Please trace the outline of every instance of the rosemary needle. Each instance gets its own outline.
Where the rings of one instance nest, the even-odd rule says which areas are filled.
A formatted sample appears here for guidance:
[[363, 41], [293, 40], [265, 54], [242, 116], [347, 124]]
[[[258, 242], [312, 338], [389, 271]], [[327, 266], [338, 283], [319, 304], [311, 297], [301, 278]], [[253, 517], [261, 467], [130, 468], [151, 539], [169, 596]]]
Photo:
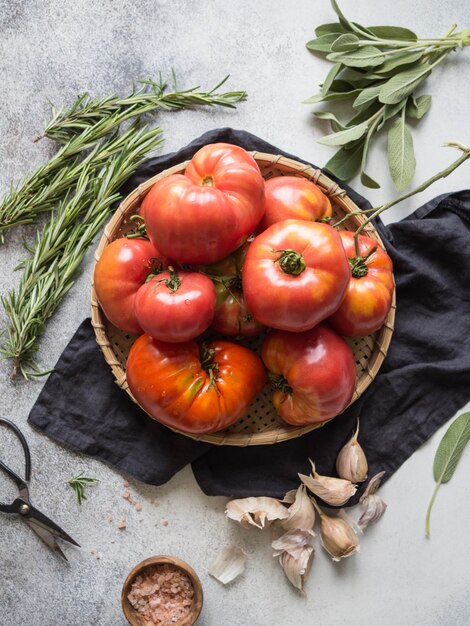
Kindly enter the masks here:
[[80, 474], [68, 480], [67, 483], [71, 486], [74, 491], [76, 495], [78, 504], [81, 505], [82, 501], [87, 499], [87, 498], [84, 492], [85, 487], [88, 486], [93, 485], [100, 481], [97, 479], [85, 476], [82, 472]]

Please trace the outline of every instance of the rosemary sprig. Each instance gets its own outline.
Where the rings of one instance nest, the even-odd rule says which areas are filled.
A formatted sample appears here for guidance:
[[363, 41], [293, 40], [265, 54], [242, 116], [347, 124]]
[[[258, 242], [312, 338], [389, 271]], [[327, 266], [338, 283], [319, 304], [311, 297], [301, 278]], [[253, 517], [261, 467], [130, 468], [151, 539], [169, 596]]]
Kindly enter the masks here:
[[[85, 129], [83, 135], [71, 138], [52, 158], [46, 165], [40, 167], [0, 202], [0, 238], [3, 238], [5, 231], [20, 224], [26, 224], [34, 222], [39, 213], [50, 211], [57, 206], [59, 202], [77, 183], [85, 169], [91, 175], [114, 155], [122, 150], [135, 133], [135, 127], [131, 126], [127, 131], [120, 135], [116, 135], [104, 143], [99, 143], [100, 139], [109, 132], [109, 126], [102, 121], [97, 126]], [[80, 159], [79, 154], [92, 149], [85, 158]], [[159, 127], [155, 132], [160, 134], [163, 142], [162, 131]]]
[[63, 142], [68, 141], [71, 136], [82, 133], [88, 128], [104, 122], [112, 129], [116, 128], [123, 122], [133, 117], [159, 110], [176, 110], [196, 106], [221, 106], [235, 109], [236, 104], [245, 100], [247, 96], [246, 91], [237, 91], [221, 93], [216, 92], [227, 80], [228, 75], [210, 91], [198, 91], [200, 87], [195, 87], [182, 91], [176, 90], [176, 80], [174, 79], [174, 91], [167, 92], [168, 84], [160, 78], [158, 82], [149, 79], [138, 82], [142, 87], [123, 98], [116, 95], [93, 99], [87, 93], [80, 95], [70, 109], [53, 109], [53, 117], [41, 134], [36, 137], [34, 141], [47, 137]]
[[[68, 190], [76, 184], [82, 170], [80, 158], [88, 151], [96, 148], [97, 143], [112, 133], [117, 131], [122, 123], [132, 118], [159, 110], [174, 110], [196, 106], [221, 106], [234, 108], [237, 103], [246, 99], [246, 91], [219, 93], [215, 91], [229, 78], [227, 77], [209, 92], [197, 91], [197, 87], [183, 91], [166, 92], [167, 83], [147, 80], [142, 88], [121, 99], [115, 95], [99, 99], [93, 99], [87, 94], [80, 95], [70, 109], [53, 109], [53, 117], [42, 134], [36, 137], [35, 141], [46, 136], [63, 144], [59, 151], [52, 157], [48, 163], [38, 168], [0, 200], [0, 242], [9, 229], [18, 225], [34, 222], [38, 213], [51, 211], [63, 197]], [[107, 154], [101, 152], [90, 156], [98, 166], [112, 156], [111, 152]], [[114, 150], [119, 151], [119, 138]], [[126, 139], [123, 135], [120, 142], [125, 143]]]
[[[38, 339], [48, 318], [55, 312], [64, 296], [73, 285], [80, 263], [108, 215], [110, 207], [119, 197], [117, 191], [146, 157], [161, 141], [161, 129], [138, 130], [134, 127], [125, 144], [98, 170], [94, 170], [91, 162], [86, 163], [82, 170], [73, 195], [66, 197], [60, 204], [48, 223], [37, 234], [34, 244], [28, 248], [32, 254], [20, 264], [23, 273], [18, 288], [2, 298], [2, 303], [9, 320], [6, 340], [0, 351], [13, 360], [13, 377], [19, 372], [26, 378], [41, 373], [33, 357], [38, 347]], [[101, 150], [109, 153], [106, 144], [97, 151], [95, 157]]]
[[456, 33], [456, 25], [452, 25], [443, 38], [421, 39], [411, 29], [394, 26], [364, 26], [346, 19], [335, 0], [330, 1], [338, 18], [338, 22], [320, 25], [315, 31], [316, 38], [306, 44], [311, 51], [323, 54], [333, 64], [322, 85], [319, 93], [308, 99], [306, 103], [349, 101], [351, 106], [351, 118], [345, 121], [339, 120], [333, 111], [318, 111], [314, 113], [318, 118], [330, 121], [333, 132], [320, 139], [318, 143], [339, 148], [324, 168], [342, 180], [349, 180], [360, 172], [362, 184], [372, 189], [381, 186], [365, 172], [370, 143], [377, 134], [389, 124], [387, 152], [390, 172], [397, 190], [402, 191], [411, 183], [416, 167], [412, 135], [406, 122], [410, 119], [419, 120], [427, 113], [431, 104], [431, 95], [415, 96], [415, 92], [424, 82], [435, 68], [457, 49], [470, 45], [470, 28]]
[[86, 486], [94, 485], [100, 481], [97, 479], [85, 476], [82, 472], [80, 474], [68, 480], [67, 483], [71, 486], [75, 493], [77, 498], [78, 504], [81, 505], [83, 500], [86, 500], [87, 498], [84, 492]]

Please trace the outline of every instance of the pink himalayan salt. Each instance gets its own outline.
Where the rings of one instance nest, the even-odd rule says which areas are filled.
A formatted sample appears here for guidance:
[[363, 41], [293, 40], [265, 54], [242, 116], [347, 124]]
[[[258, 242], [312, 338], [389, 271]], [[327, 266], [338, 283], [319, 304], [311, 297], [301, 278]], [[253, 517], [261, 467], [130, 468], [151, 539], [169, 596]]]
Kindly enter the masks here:
[[136, 578], [127, 597], [132, 607], [146, 619], [159, 626], [175, 626], [188, 614], [194, 597], [194, 588], [188, 575], [178, 568], [168, 564], [163, 564], [149, 567]]

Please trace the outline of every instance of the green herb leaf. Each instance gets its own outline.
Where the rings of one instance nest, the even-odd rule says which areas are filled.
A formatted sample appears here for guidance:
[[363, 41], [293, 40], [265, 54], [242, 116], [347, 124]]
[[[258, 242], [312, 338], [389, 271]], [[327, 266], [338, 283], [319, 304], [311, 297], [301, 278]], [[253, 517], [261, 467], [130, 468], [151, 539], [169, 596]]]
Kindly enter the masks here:
[[342, 131], [328, 135], [319, 140], [318, 143], [329, 146], [333, 146], [344, 145], [360, 138], [367, 132], [368, 126], [368, 122], [363, 122], [363, 123], [351, 128], [346, 129]]
[[309, 50], [317, 52], [330, 52], [332, 44], [337, 38], [337, 34], [332, 34], [330, 35], [322, 35], [322, 36], [307, 42], [306, 46]]
[[302, 102], [308, 104], [330, 101], [343, 100], [356, 97], [360, 92], [359, 88], [351, 91], [339, 92], [330, 92], [324, 95], [320, 93], [313, 96]]
[[331, 4], [333, 9], [337, 15], [339, 19], [340, 24], [348, 31], [354, 30], [352, 25], [349, 21], [344, 15], [335, 0], [331, 0]]
[[424, 63], [395, 75], [383, 85], [379, 95], [379, 99], [382, 103], [389, 104], [395, 104], [412, 94], [417, 87], [421, 84], [431, 72], [432, 68], [428, 64]]
[[332, 66], [326, 77], [324, 82], [321, 87], [321, 93], [325, 95], [329, 91], [336, 76], [343, 66], [339, 63]]
[[432, 507], [440, 485], [449, 481], [452, 477], [466, 445], [470, 440], [470, 412], [466, 412], [457, 417], [448, 429], [440, 443], [436, 452], [433, 468], [434, 478], [437, 484], [435, 488], [427, 511], [426, 522], [426, 536], [430, 535], [430, 515]]
[[316, 37], [320, 37], [324, 35], [329, 35], [334, 34], [339, 35], [346, 32], [343, 26], [337, 22], [332, 23], [327, 23], [319, 26], [314, 30]]
[[361, 171], [361, 181], [363, 185], [367, 187], [372, 189], [376, 189], [380, 188], [380, 184], [369, 176], [365, 171]]
[[70, 479], [67, 482], [73, 489], [76, 495], [78, 504], [81, 505], [82, 501], [87, 499], [87, 498], [84, 492], [85, 487], [95, 484], [100, 481], [94, 478], [87, 477], [82, 473], [77, 476]]
[[416, 98], [412, 97], [407, 103], [406, 114], [409, 117], [415, 119], [420, 119], [424, 116], [431, 106], [432, 96], [428, 95], [423, 95]]
[[[390, 77], [399, 71], [402, 71], [404, 65], [410, 65], [420, 60], [423, 55], [423, 51], [419, 51], [415, 52], [405, 52], [401, 54], [394, 55], [386, 60], [380, 67], [375, 70], [380, 80], [384, 80], [388, 77]], [[397, 69], [397, 72], [392, 71]]]
[[362, 156], [364, 148], [364, 140], [360, 140], [351, 146], [343, 147], [325, 164], [325, 169], [340, 180], [347, 181], [354, 177], [359, 171], [361, 166]]
[[382, 39], [387, 39], [405, 41], [411, 41], [409, 42], [417, 41], [418, 37], [414, 32], [409, 29], [401, 27], [393, 26], [371, 26], [367, 29], [374, 35]]
[[394, 105], [385, 105], [381, 121], [380, 122], [377, 127], [377, 130], [380, 130], [388, 120], [392, 118], [399, 113], [400, 113], [404, 106], [406, 106], [407, 101], [406, 99]]
[[334, 52], [328, 55], [326, 59], [336, 62], [340, 62], [349, 67], [373, 67], [381, 65], [385, 60], [384, 54], [376, 46], [365, 46], [355, 51], [339, 53], [340, 52]]
[[381, 89], [381, 85], [376, 85], [378, 86], [373, 86], [363, 89], [354, 101], [352, 107], [357, 110], [361, 111], [366, 109], [377, 99]]
[[354, 50], [358, 49], [359, 38], [355, 35], [351, 33], [341, 35], [335, 40], [331, 46], [331, 51], [338, 52]]
[[337, 132], [346, 128], [337, 118], [332, 112], [326, 111], [318, 111], [314, 113], [315, 117], [322, 119], [331, 121], [331, 126], [334, 131]]
[[393, 125], [390, 129], [388, 135], [388, 152], [389, 168], [397, 190], [401, 191], [409, 185], [414, 175], [416, 167], [416, 163], [413, 146], [413, 140], [410, 132], [405, 123], [403, 114]]

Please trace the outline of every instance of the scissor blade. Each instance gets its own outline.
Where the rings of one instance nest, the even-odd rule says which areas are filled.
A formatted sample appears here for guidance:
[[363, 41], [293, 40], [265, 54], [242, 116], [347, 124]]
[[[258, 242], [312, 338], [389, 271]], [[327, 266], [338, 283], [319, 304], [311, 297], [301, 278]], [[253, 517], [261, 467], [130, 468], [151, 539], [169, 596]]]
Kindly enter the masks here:
[[24, 520], [30, 527], [40, 538], [47, 546], [66, 561], [68, 560], [66, 556], [56, 541], [54, 536], [51, 531], [44, 527], [38, 522], [34, 519], [29, 517], [25, 517]]
[[24, 519], [31, 524], [31, 522], [47, 531], [51, 534], [80, 548], [80, 545], [54, 522], [29, 503], [30, 510], [28, 514]]

